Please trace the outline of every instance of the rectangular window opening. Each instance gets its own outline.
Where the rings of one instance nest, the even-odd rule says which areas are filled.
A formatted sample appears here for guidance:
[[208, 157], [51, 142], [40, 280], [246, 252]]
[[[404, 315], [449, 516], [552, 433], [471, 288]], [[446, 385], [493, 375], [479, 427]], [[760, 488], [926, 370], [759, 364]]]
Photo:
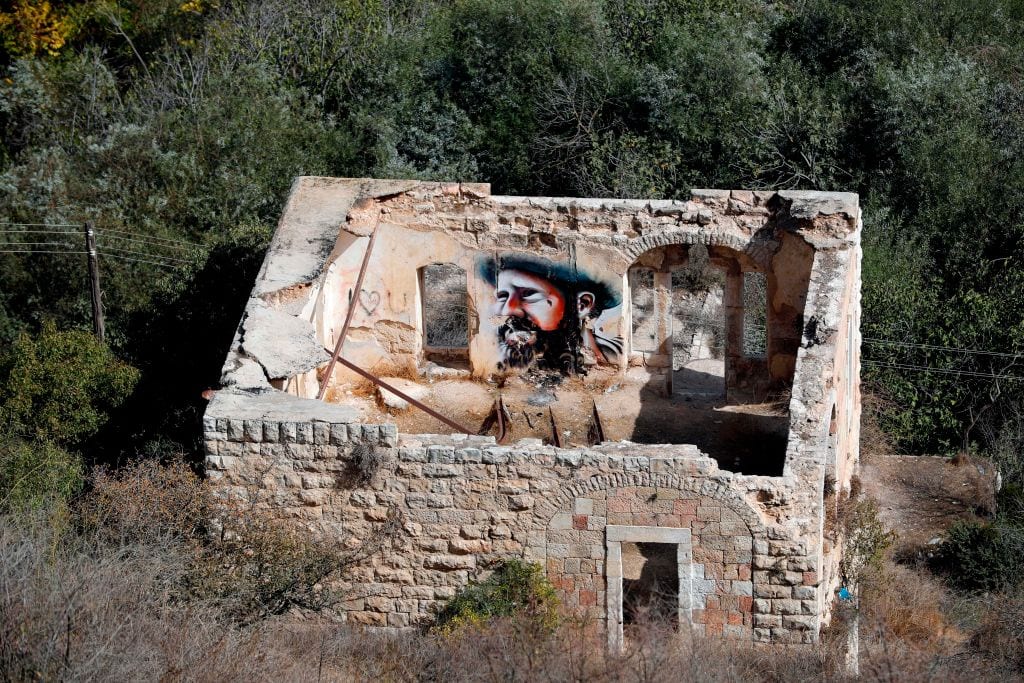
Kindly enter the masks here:
[[744, 314], [743, 329], [743, 356], [757, 358], [766, 356], [767, 342], [767, 279], [764, 273], [754, 272], [744, 272], [743, 277], [743, 310]]
[[469, 302], [466, 271], [455, 264], [432, 264], [422, 268], [420, 274], [424, 347], [428, 360], [443, 360], [466, 357], [469, 340]]
[[657, 353], [657, 321], [654, 314], [655, 304], [655, 296], [653, 270], [646, 268], [632, 268], [628, 272], [632, 309], [632, 348], [633, 352], [650, 353]]

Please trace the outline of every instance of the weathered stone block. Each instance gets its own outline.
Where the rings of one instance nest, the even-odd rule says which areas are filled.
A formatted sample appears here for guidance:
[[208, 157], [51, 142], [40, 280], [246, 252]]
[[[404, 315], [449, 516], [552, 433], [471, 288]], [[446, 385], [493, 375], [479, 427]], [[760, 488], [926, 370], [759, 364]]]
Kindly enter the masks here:
[[389, 628], [408, 628], [410, 625], [410, 614], [403, 612], [392, 612], [387, 615], [387, 623]]
[[295, 422], [282, 422], [280, 425], [280, 440], [282, 443], [291, 444], [297, 442], [297, 427]]
[[227, 422], [227, 437], [229, 441], [243, 441], [245, 437], [244, 421], [237, 419], [229, 419]]
[[325, 445], [330, 443], [330, 435], [331, 425], [323, 422], [314, 422], [312, 425], [312, 443], [320, 445]]
[[776, 599], [772, 601], [772, 610], [774, 614], [791, 615], [796, 615], [801, 614], [802, 609], [801, 605], [801, 601], [790, 599]]
[[509, 499], [509, 508], [516, 511], [527, 510], [532, 508], [534, 504], [534, 499], [530, 494], [513, 495]]
[[424, 567], [431, 569], [435, 569], [443, 571], [464, 570], [472, 569], [476, 567], [476, 560], [474, 556], [458, 555], [430, 555], [424, 561]]
[[377, 445], [381, 442], [380, 435], [380, 429], [378, 425], [373, 425], [365, 424], [361, 426], [360, 435], [360, 441], [368, 445]]
[[483, 553], [491, 552], [491, 543], [485, 540], [479, 539], [472, 540], [459, 538], [461, 539], [453, 539], [448, 542], [448, 551], [453, 554], [461, 555]]

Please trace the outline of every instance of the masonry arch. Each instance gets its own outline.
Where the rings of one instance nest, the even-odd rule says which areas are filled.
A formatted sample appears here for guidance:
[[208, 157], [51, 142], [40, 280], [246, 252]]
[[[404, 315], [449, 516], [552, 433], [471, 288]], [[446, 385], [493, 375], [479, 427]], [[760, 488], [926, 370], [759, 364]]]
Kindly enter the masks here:
[[535, 534], [542, 543], [533, 550], [546, 568], [550, 580], [560, 590], [564, 604], [575, 612], [607, 622], [610, 646], [621, 646], [624, 626], [630, 623], [629, 595], [644, 584], [652, 558], [670, 558], [671, 604], [659, 610], [680, 627], [749, 640], [753, 634], [753, 556], [755, 539], [766, 543], [766, 530], [757, 512], [737, 493], [715, 483], [671, 474], [636, 472], [597, 475], [566, 487], [535, 510]]

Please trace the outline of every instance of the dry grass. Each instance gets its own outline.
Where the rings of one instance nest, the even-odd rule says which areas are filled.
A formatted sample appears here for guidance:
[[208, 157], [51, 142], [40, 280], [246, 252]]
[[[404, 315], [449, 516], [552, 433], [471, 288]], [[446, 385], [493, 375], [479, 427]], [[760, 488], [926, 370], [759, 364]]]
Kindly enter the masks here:
[[[443, 636], [431, 633], [366, 631], [331, 621], [330, 604], [317, 586], [324, 577], [344, 573], [358, 557], [323, 549], [249, 511], [224, 538], [211, 538], [202, 527], [210, 509], [203, 484], [182, 466], [141, 463], [119, 474], [101, 473], [93, 478], [91, 492], [78, 504], [74, 530], [54, 526], [45, 513], [33, 518], [0, 517], [0, 680], [133, 680], [246, 681], [259, 680], [488, 682], [493, 681], [708, 682], [847, 680], [837, 666], [844, 636], [840, 623], [825, 634], [821, 648], [769, 649], [694, 638], [654, 625], [633, 628], [624, 654], [609, 653], [599, 624], [566, 617], [556, 629], [538, 627], [537, 620], [505, 618]], [[865, 577], [861, 617], [862, 681], [1002, 681], [1020, 679], [1024, 666], [1024, 600], [1011, 596], [958, 600], [921, 570], [886, 563], [879, 574]], [[949, 616], [970, 611], [974, 625], [964, 628]]]
[[961, 630], [951, 622], [945, 611], [950, 597], [947, 589], [937, 578], [930, 576], [924, 568], [912, 568], [891, 563], [885, 563], [883, 571], [865, 577], [863, 606], [865, 620], [876, 630], [881, 629], [886, 639], [903, 643], [907, 647], [939, 655], [963, 643], [966, 639]]
[[860, 453], [863, 463], [869, 463], [874, 456], [890, 455], [895, 453], [895, 449], [890, 438], [881, 427], [879, 417], [891, 403], [879, 394], [871, 392], [867, 387], [862, 386], [862, 408], [860, 428]]

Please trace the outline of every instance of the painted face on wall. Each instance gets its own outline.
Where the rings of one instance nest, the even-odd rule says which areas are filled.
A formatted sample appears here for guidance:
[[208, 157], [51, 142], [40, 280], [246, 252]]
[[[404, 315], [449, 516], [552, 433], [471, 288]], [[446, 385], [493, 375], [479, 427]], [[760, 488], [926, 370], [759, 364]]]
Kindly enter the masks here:
[[602, 312], [601, 302], [618, 305], [618, 296], [606, 285], [579, 275], [567, 265], [524, 256], [509, 256], [497, 262], [488, 260], [481, 264], [480, 274], [494, 285], [494, 300], [490, 310], [493, 317], [499, 320], [497, 330], [500, 369], [523, 368], [534, 366], [561, 371], [566, 374], [586, 373], [586, 362], [613, 361], [621, 350], [621, 340], [604, 337], [590, 329], [593, 319]]
[[496, 315], [528, 318], [531, 323], [540, 330], [549, 332], [557, 329], [563, 319], [566, 303], [566, 296], [561, 290], [548, 280], [540, 276], [519, 270], [502, 270], [498, 275], [496, 286], [494, 311]]

